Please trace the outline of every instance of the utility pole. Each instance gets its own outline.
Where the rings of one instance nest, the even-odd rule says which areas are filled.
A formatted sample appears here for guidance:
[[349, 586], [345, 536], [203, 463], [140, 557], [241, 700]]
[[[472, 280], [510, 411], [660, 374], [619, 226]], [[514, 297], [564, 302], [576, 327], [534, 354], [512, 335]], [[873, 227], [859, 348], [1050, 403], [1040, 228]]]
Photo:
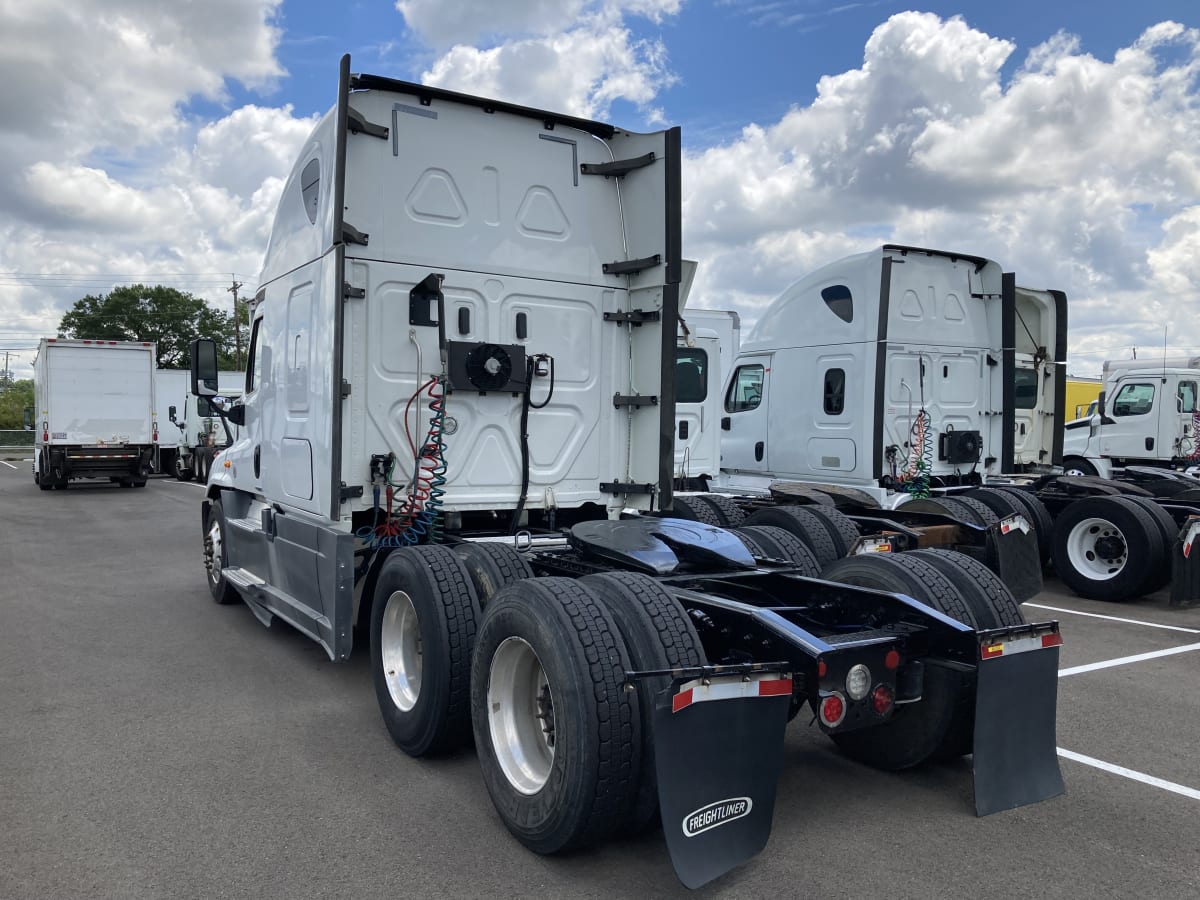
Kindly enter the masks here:
[[236, 349], [236, 366], [239, 371], [242, 369], [241, 354], [240, 319], [240, 311], [238, 299], [238, 291], [243, 285], [236, 281], [235, 275], [231, 275], [232, 285], [227, 291], [233, 293], [234, 305], [235, 331]]

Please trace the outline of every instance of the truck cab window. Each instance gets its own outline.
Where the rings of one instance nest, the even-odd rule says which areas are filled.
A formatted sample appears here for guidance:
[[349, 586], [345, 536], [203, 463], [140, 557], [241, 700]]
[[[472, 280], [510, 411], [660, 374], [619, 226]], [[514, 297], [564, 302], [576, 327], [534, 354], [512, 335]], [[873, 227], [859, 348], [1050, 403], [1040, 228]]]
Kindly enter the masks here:
[[246, 381], [246, 393], [248, 394], [254, 391], [260, 382], [261, 378], [261, 354], [260, 350], [262, 317], [254, 321], [247, 364]]
[[676, 354], [676, 403], [701, 403], [707, 398], [707, 352], [701, 349], [678, 348]]
[[833, 285], [822, 289], [821, 296], [828, 308], [837, 316], [845, 322], [850, 323], [853, 318], [853, 304], [852, 295], [848, 287], [844, 285]]
[[732, 380], [725, 401], [725, 411], [731, 413], [751, 410], [756, 408], [760, 405], [764, 376], [764, 367], [760, 365], [745, 365], [737, 369]]
[[320, 176], [320, 160], [313, 158], [304, 168], [301, 174], [300, 183], [302, 198], [306, 213], [311, 223], [315, 224], [318, 209]]
[[1197, 386], [1195, 381], [1180, 381], [1177, 392], [1179, 412], [1190, 414], [1195, 412], [1196, 408], [1196, 394]]
[[1153, 406], [1154, 396], [1154, 385], [1147, 383], [1130, 383], [1122, 386], [1114, 400], [1112, 412], [1113, 416], [1129, 416], [1142, 415], [1150, 412]]
[[836, 416], [842, 414], [844, 410], [846, 379], [844, 370], [840, 368], [831, 368], [826, 371], [824, 377], [823, 402], [823, 408], [826, 415]]
[[1039, 382], [1039, 377], [1036, 369], [1026, 368], [1018, 368], [1015, 372], [1015, 406], [1019, 409], [1033, 409], [1037, 406]]

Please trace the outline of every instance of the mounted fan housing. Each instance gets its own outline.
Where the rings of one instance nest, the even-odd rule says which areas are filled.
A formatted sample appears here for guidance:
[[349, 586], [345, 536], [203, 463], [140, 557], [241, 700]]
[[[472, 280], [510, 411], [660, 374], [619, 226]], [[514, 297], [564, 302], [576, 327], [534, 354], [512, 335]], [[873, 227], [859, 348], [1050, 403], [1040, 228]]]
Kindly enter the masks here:
[[483, 342], [447, 341], [447, 362], [450, 389], [455, 391], [500, 392], [521, 393], [526, 388], [526, 361], [525, 350], [522, 345], [506, 345]]
[[944, 460], [952, 464], [973, 464], [979, 461], [982, 451], [982, 434], [978, 431], [963, 430], [963, 431], [954, 430], [942, 433], [939, 437], [939, 459]]

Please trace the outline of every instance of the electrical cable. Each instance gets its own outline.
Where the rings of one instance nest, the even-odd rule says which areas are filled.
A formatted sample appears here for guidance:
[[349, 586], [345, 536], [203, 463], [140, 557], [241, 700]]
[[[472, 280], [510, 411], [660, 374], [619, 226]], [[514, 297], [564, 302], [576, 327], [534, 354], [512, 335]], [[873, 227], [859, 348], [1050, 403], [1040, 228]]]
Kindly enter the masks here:
[[[520, 432], [522, 480], [518, 501], [510, 521], [509, 534], [516, 534], [527, 499], [530, 471], [528, 421], [529, 410], [546, 408], [553, 396], [555, 383], [554, 357], [545, 354], [538, 354], [527, 359], [526, 372], [526, 383], [522, 401]], [[541, 361], [548, 361], [550, 382], [546, 398], [539, 404], [533, 404], [531, 397], [533, 379], [536, 372], [536, 362]]]

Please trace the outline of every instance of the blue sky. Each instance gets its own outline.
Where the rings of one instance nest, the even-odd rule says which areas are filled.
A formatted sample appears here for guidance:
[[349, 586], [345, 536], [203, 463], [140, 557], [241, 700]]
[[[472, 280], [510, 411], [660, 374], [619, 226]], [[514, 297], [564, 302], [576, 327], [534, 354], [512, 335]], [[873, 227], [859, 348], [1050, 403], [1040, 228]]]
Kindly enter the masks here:
[[1160, 346], [1164, 321], [1176, 351], [1200, 351], [1200, 319], [1192, 306], [1200, 268], [1200, 4], [1175, 0], [1099, 4], [1068, 0], [970, 4], [781, 0], [408, 0], [331, 4], [305, 0], [223, 0], [164, 4], [157, 0], [41, 0], [0, 11], [0, 252], [0, 347], [25, 346], [53, 330], [75, 298], [137, 279], [172, 284], [227, 306], [230, 276], [254, 284], [279, 189], [314, 118], [332, 104], [339, 56], [350, 51], [354, 68], [607, 120], [635, 130], [678, 124], [684, 129], [684, 253], [700, 262], [693, 298], [702, 305], [736, 307], [750, 323], [772, 298], [813, 267], [891, 240], [995, 257], [1026, 286], [1064, 288], [1071, 299], [1071, 368], [1084, 375], [1137, 346]]

